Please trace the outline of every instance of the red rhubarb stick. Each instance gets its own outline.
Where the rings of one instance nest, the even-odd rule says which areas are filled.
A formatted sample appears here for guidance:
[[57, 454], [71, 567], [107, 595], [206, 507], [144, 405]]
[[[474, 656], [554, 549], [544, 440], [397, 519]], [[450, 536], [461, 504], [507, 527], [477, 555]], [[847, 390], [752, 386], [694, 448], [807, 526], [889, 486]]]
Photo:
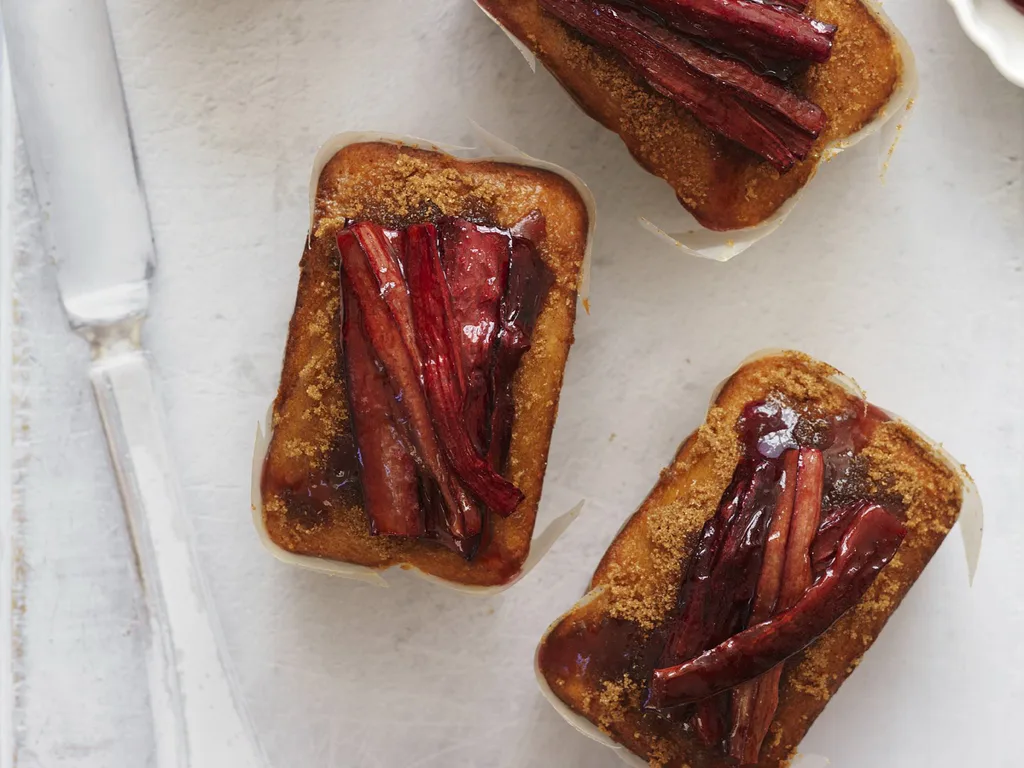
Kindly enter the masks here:
[[831, 512], [822, 520], [811, 548], [811, 555], [812, 569], [815, 576], [820, 575], [834, 558], [843, 536], [848, 529], [851, 522], [864, 507], [872, 504], [865, 499], [836, 509]]
[[745, 63], [720, 55], [693, 41], [680, 36], [641, 14], [624, 9], [616, 11], [621, 23], [645, 37], [665, 51], [685, 63], [696, 72], [724, 87], [743, 100], [748, 107], [756, 107], [763, 119], [773, 119], [816, 138], [825, 127], [826, 117], [821, 108], [775, 81], [754, 71]]
[[[792, 607], [811, 585], [813, 577], [810, 556], [810, 549], [819, 525], [824, 485], [824, 457], [818, 449], [802, 448], [797, 453], [792, 517], [774, 612], [780, 612]], [[750, 705], [749, 714], [744, 721], [737, 720], [739, 734], [730, 740], [730, 753], [747, 763], [756, 763], [763, 742], [777, 709], [782, 666], [780, 665], [754, 682], [758, 688]], [[758, 617], [759, 622], [751, 621], [751, 625], [768, 620], [770, 614]]]
[[803, 595], [793, 607], [767, 621], [750, 627], [696, 658], [675, 667], [655, 670], [651, 686], [651, 697], [660, 707], [681, 705], [696, 702], [730, 689], [765, 673], [805, 648], [826, 631], [861, 599], [881, 571], [893, 558], [906, 535], [906, 529], [900, 521], [880, 507], [871, 506], [857, 516], [842, 542], [835, 561], [822, 578]]
[[512, 252], [506, 289], [500, 305], [499, 320], [500, 324], [491, 376], [491, 395], [492, 409], [488, 461], [498, 472], [504, 469], [510, 447], [515, 406], [513, 392], [514, 377], [524, 356], [532, 346], [532, 338], [540, 312], [548, 292], [554, 282], [554, 275], [541, 258], [535, 243], [520, 237], [513, 237]]
[[[753, 465], [745, 461], [738, 468], [714, 515], [705, 523], [691, 559], [679, 599], [680, 615], [673, 627], [661, 656], [660, 666], [672, 666], [697, 655], [709, 645], [709, 628], [707, 621], [712, 584], [713, 566], [719, 558], [729, 527], [739, 512], [750, 486]], [[711, 746], [719, 741], [724, 731], [724, 719], [717, 701], [712, 701], [698, 709], [693, 716], [693, 726], [704, 743]]]
[[[742, 615], [755, 597], [756, 589], [763, 566], [767, 532], [776, 506], [774, 494], [778, 470], [774, 461], [762, 460], [756, 466], [738, 512], [731, 524], [713, 573], [709, 593], [711, 606], [705, 611], [703, 644], [698, 652], [721, 642], [742, 627]], [[726, 716], [729, 706], [729, 696], [721, 695], [698, 701], [693, 723], [698, 736], [706, 746], [719, 745], [726, 734]]]
[[[596, 42], [620, 54], [628, 65], [655, 90], [689, 111], [710, 130], [738, 143], [771, 162], [781, 173], [790, 170], [799, 157], [779, 136], [744, 107], [744, 102], [729, 89], [697, 72], [677, 57], [668, 54], [648, 37], [634, 28], [643, 21], [637, 14], [602, 3], [595, 3], [588, 0], [541, 0], [541, 5], [562, 20]], [[633, 24], [625, 24], [623, 18], [632, 18]], [[795, 149], [804, 150], [803, 144]]]
[[342, 330], [347, 386], [353, 429], [357, 445], [364, 507], [370, 520], [371, 532], [376, 535], [418, 537], [425, 533], [423, 512], [419, 502], [416, 466], [407, 448], [402, 442], [391, 416], [393, 397], [386, 377], [379, 367], [362, 325], [361, 313], [346, 276], [342, 273], [342, 283], [344, 314]]
[[460, 218], [448, 217], [438, 223], [443, 266], [452, 297], [452, 306], [458, 333], [466, 379], [465, 421], [468, 432], [478, 453], [486, 453], [489, 429], [488, 418], [489, 374], [498, 327], [500, 302], [506, 288], [511, 250], [511, 238], [506, 232], [478, 225]]
[[827, 61], [830, 56], [836, 29], [834, 25], [822, 23], [789, 9], [752, 0], [638, 0], [637, 4], [654, 14], [671, 27], [689, 36], [704, 39], [740, 56], [754, 56], [783, 60], [805, 60], [817, 63]]
[[797, 490], [797, 479], [799, 464], [799, 450], [787, 450], [782, 458], [782, 472], [779, 483], [779, 493], [765, 549], [762, 569], [758, 584], [757, 594], [749, 623], [759, 623], [769, 618], [775, 611], [781, 590], [790, 537], [791, 523], [794, 516]]
[[738, 512], [730, 525], [712, 574], [709, 593], [709, 606], [705, 613], [706, 644], [702, 650], [722, 641], [734, 631], [739, 615], [743, 613], [754, 597], [762, 567], [762, 560], [767, 533], [775, 505], [774, 490], [778, 471], [774, 461], [762, 460], [757, 463]]
[[528, 214], [513, 226], [510, 232], [513, 237], [522, 238], [531, 242], [538, 249], [542, 246], [547, 236], [547, 226], [545, 214], [538, 210], [534, 210]]
[[736, 472], [714, 515], [705, 523], [690, 561], [686, 578], [679, 596], [680, 613], [671, 630], [659, 663], [663, 667], [673, 666], [697, 655], [706, 649], [707, 642], [704, 618], [706, 614], [713, 566], [719, 555], [729, 525], [739, 510], [750, 483], [750, 467], [745, 462]]
[[[718, 513], [706, 525], [693, 558], [683, 596], [686, 603], [662, 654], [662, 664], [675, 664], [692, 657], [723, 640], [736, 630], [740, 617], [753, 597], [761, 564], [761, 556], [774, 502], [774, 485], [777, 471], [773, 461], [761, 461], [756, 466], [744, 461], [736, 470], [732, 483], [720, 503]], [[726, 699], [715, 698], [700, 702], [693, 718], [693, 727], [705, 745], [712, 746], [720, 743], [725, 734]]]
[[[782, 455], [782, 472], [779, 482], [779, 495], [765, 547], [762, 569], [749, 623], [753, 625], [768, 620], [775, 611], [781, 588], [795, 503], [799, 456], [799, 451], [790, 449]], [[761, 678], [745, 683], [734, 690], [731, 699], [732, 728], [729, 743], [729, 754], [745, 764], [755, 763], [767, 730], [760, 732], [765, 710], [770, 709], [773, 718], [778, 701], [777, 677], [773, 685], [771, 672]]]
[[450, 468], [438, 442], [414, 358], [404, 342], [402, 333], [386, 301], [381, 295], [379, 285], [368, 258], [354, 233], [347, 229], [338, 233], [337, 240], [342, 267], [359, 307], [363, 327], [370, 345], [386, 371], [395, 399], [395, 409], [401, 414], [398, 420], [407, 431], [416, 457], [426, 474], [435, 482], [442, 496], [452, 535], [459, 539], [475, 536], [481, 529], [481, 513], [476, 504], [459, 484]]
[[396, 244], [400, 239], [399, 233], [391, 233], [372, 222], [364, 221], [353, 224], [349, 229], [358, 241], [377, 280], [380, 295], [389, 308], [397, 324], [404, 342], [412, 357], [418, 373], [419, 369], [419, 357], [416, 346], [410, 301], [406, 284], [401, 271]]
[[785, 610], [794, 605], [812, 584], [813, 576], [810, 550], [819, 528], [824, 484], [824, 461], [821, 451], [813, 448], [800, 448], [794, 509], [779, 599], [779, 610]]
[[406, 230], [405, 262], [418, 344], [423, 363], [423, 377], [428, 404], [441, 444], [459, 479], [488, 508], [504, 516], [511, 515], [524, 496], [514, 485], [493, 470], [476, 451], [463, 419], [465, 392], [458, 372], [461, 366], [461, 352], [455, 343], [455, 325], [450, 295], [440, 260], [436, 227], [432, 224], [416, 224]]

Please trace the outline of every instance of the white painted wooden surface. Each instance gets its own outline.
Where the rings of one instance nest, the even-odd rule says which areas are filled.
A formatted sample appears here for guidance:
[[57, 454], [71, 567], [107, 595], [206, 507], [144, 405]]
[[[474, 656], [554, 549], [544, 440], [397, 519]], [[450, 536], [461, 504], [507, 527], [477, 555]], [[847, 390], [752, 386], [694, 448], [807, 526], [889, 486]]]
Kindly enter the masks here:
[[[776, 236], [726, 266], [683, 259], [636, 227], [636, 213], [668, 214], [675, 205], [667, 188], [635, 167], [618, 140], [580, 114], [547, 74], [532, 75], [512, 45], [468, 0], [176, 0], [109, 0], [160, 260], [147, 342], [159, 368], [171, 439], [211, 584], [246, 696], [275, 766], [296, 766], [614, 766], [617, 758], [571, 731], [535, 691], [530, 665], [534, 644], [548, 622], [574, 600], [620, 522], [641, 500], [680, 439], [699, 421], [711, 386], [749, 352], [765, 346], [797, 346], [855, 375], [875, 401], [922, 427], [968, 465], [987, 503], [988, 529], [976, 587], [969, 591], [959, 541], [950, 540], [804, 744], [840, 767], [1016, 766], [1013, 738], [1024, 692], [1024, 613], [1020, 608], [1024, 426], [1024, 93], [1005, 83], [961, 33], [946, 5], [893, 0], [886, 6], [918, 52], [923, 89], [884, 184], [877, 179], [878, 147], [864, 146], [825, 167], [812, 195]], [[256, 422], [274, 393], [305, 226], [307, 171], [319, 141], [340, 130], [367, 128], [413, 133], [455, 143], [468, 139], [468, 116], [539, 156], [572, 168], [594, 188], [601, 210], [590, 316], [579, 321], [552, 452], [544, 503], [566, 509], [585, 495], [586, 513], [535, 572], [505, 595], [478, 601], [406, 579], [387, 591], [287, 569], [260, 550], [248, 516], [249, 461]], [[147, 765], [151, 748], [141, 650], [140, 600], [123, 519], [84, 369], [88, 351], [64, 329], [51, 266], [41, 259], [30, 184], [20, 172], [15, 203], [14, 457], [20, 580], [15, 660], [17, 767], [131, 768]]]

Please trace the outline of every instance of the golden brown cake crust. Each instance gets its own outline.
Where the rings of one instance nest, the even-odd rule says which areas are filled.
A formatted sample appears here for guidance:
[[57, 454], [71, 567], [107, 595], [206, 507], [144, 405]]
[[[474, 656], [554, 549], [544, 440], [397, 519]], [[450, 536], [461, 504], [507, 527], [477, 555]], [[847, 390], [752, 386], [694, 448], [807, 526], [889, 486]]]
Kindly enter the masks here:
[[[734, 426], [744, 405], [776, 391], [797, 404], [839, 409], [851, 396], [832, 379], [835, 369], [797, 353], [784, 353], [748, 364], [730, 378], [714, 402], [703, 425], [687, 439], [646, 500], [619, 533], [598, 566], [591, 583], [590, 600], [573, 608], [554, 625], [540, 647], [541, 671], [552, 691], [571, 708], [654, 765], [694, 768], [726, 768], [733, 764], [720, 753], [704, 748], [678, 726], [671, 727], [654, 715], [641, 715], [640, 696], [647, 682], [627, 675], [597, 682], [560, 674], [553, 663], [544, 663], [546, 649], [562, 646], [569, 651], [580, 632], [610, 619], [654, 637], [675, 605], [686, 565], [698, 532], [716, 508], [738, 462], [741, 450]], [[782, 679], [779, 708], [758, 764], [763, 768], [786, 766], [807, 730], [868, 649], [957, 520], [962, 500], [962, 481], [931, 448], [907, 426], [895, 421], [880, 425], [861, 454], [868, 456], [872, 480], [903, 497], [908, 535], [893, 561], [887, 566], [859, 604], [810, 647], [787, 663]]]
[[487, 10], [518, 38], [527, 44], [588, 114], [621, 137], [640, 165], [671, 184], [681, 202], [706, 228], [726, 230], [752, 226], [766, 219], [814, 176], [824, 146], [861, 130], [882, 109], [899, 85], [902, 61], [889, 32], [860, 0], [812, 0], [808, 11], [813, 17], [839, 26], [830, 61], [812, 67], [796, 84], [797, 90], [824, 109], [830, 121], [809, 158], [781, 176], [772, 166], [741, 147], [708, 131], [688, 112], [638, 82], [615, 57], [573, 33], [567, 26], [541, 10], [537, 0], [480, 0]]
[[300, 483], [325, 466], [334, 447], [351, 436], [344, 378], [340, 363], [340, 310], [338, 264], [334, 235], [347, 218], [372, 220], [386, 226], [400, 227], [450, 214], [473, 217], [506, 228], [537, 208], [547, 216], [548, 236], [540, 252], [556, 279], [538, 319], [531, 350], [524, 357], [514, 383], [515, 416], [507, 475], [526, 496], [512, 517], [495, 520], [493, 541], [470, 563], [449, 550], [429, 542], [372, 537], [364, 511], [356, 498], [334, 503], [333, 508], [311, 515], [290, 497], [264, 489], [264, 519], [271, 541], [290, 552], [380, 568], [396, 565], [412, 566], [434, 576], [468, 585], [490, 586], [507, 583], [519, 573], [530, 547], [568, 351], [573, 339], [577, 293], [589, 226], [587, 209], [577, 190], [564, 178], [551, 172], [514, 164], [459, 160], [448, 155], [407, 146], [373, 142], [350, 145], [336, 154], [323, 169], [318, 185], [312, 235], [303, 255], [296, 307], [291, 321], [280, 387], [273, 411], [273, 434], [264, 470], [287, 483]]

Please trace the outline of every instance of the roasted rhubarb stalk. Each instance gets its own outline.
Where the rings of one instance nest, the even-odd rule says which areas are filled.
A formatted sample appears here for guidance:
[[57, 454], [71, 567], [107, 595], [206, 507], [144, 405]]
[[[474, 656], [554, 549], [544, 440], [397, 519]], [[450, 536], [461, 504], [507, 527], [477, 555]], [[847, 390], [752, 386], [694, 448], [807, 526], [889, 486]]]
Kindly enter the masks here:
[[656, 670], [652, 678], [651, 693], [653, 703], [658, 707], [675, 706], [700, 701], [760, 676], [808, 646], [860, 600], [884, 566], [892, 560], [906, 535], [906, 529], [898, 519], [879, 506], [873, 505], [862, 510], [856, 517], [841, 543], [835, 560], [819, 581], [806, 591], [794, 606], [769, 620], [750, 627], [694, 659], [674, 667]]
[[338, 233], [337, 241], [343, 270], [358, 304], [367, 338], [388, 375], [395, 396], [396, 408], [401, 414], [399, 420], [406, 428], [412, 445], [425, 473], [435, 482], [444, 502], [452, 534], [457, 539], [472, 537], [480, 533], [481, 513], [476, 503], [459, 484], [438, 443], [414, 358], [404, 340], [402, 332], [381, 292], [381, 287], [367, 257], [356, 236], [349, 228]]
[[[779, 491], [764, 552], [762, 568], [749, 624], [758, 624], [770, 618], [775, 609], [780, 593], [794, 507], [799, 451], [790, 449], [784, 453], [779, 484]], [[769, 683], [761, 690], [764, 681], [771, 677], [770, 673], [760, 678], [743, 684], [734, 690], [731, 697], [731, 713], [732, 727], [730, 736], [729, 753], [743, 763], [756, 762], [763, 736], [758, 738], [752, 734], [760, 729], [753, 724], [761, 721], [764, 712], [770, 709], [773, 717], [777, 705], [778, 685]]]
[[630, 9], [592, 0], [541, 0], [541, 6], [587, 37], [619, 54], [635, 73], [657, 91], [688, 110], [709, 129], [744, 146], [766, 159], [783, 172], [807, 156], [825, 124], [825, 116], [820, 108], [752, 69], [748, 65], [713, 52], [665, 28], [649, 17]]
[[680, 596], [681, 615], [673, 627], [660, 660], [660, 667], [673, 666], [699, 654], [709, 645], [707, 625], [704, 618], [709, 612], [709, 604], [712, 598], [711, 585], [714, 564], [718, 559], [727, 531], [740, 508], [744, 497], [749, 487], [750, 477], [749, 465], [743, 463], [734, 475], [730, 488], [726, 491], [715, 515], [704, 525]]
[[421, 363], [417, 352], [410, 299], [399, 261], [399, 253], [396, 246], [402, 240], [398, 233], [390, 233], [372, 222], [357, 222], [349, 228], [358, 241], [378, 282], [380, 296], [387, 305], [398, 327], [406, 347], [411, 354], [416, 371], [419, 372]]
[[[762, 562], [766, 536], [774, 505], [774, 488], [777, 472], [774, 462], [765, 459], [756, 466], [742, 500], [740, 510], [732, 522], [713, 574], [709, 593], [712, 603], [705, 615], [706, 626], [705, 647], [721, 642], [739, 628], [742, 616], [754, 595]], [[698, 735], [706, 745], [713, 746], [720, 742], [726, 732], [725, 715], [728, 702], [724, 697], [712, 697], [698, 703], [694, 719], [694, 726]]]
[[[705, 525], [682, 596], [684, 603], [681, 617], [674, 628], [661, 659], [662, 666], [675, 665], [722, 641], [734, 632], [747, 606], [753, 597], [758, 581], [768, 525], [772, 518], [777, 470], [773, 461], [762, 460], [755, 466], [745, 462], [737, 470], [715, 516]], [[725, 701], [707, 700], [699, 704], [692, 725], [706, 745], [714, 745], [720, 741], [725, 731]]]
[[458, 331], [466, 380], [465, 419], [468, 432], [478, 453], [485, 455], [489, 439], [488, 409], [489, 393], [488, 377], [498, 330], [500, 301], [506, 289], [511, 251], [511, 239], [508, 233], [494, 229], [487, 229], [461, 218], [450, 217], [441, 220], [438, 225], [445, 275], [452, 294], [452, 306]]
[[695, 71], [731, 91], [742, 100], [747, 108], [755, 107], [767, 114], [813, 137], [817, 137], [825, 127], [826, 117], [820, 107], [794, 93], [776, 81], [755, 72], [741, 62], [719, 55], [699, 44], [678, 35], [633, 13], [620, 12], [622, 21], [686, 64]]
[[851, 522], [866, 506], [870, 506], [871, 502], [862, 500], [838, 508], [830, 512], [821, 523], [811, 549], [811, 562], [815, 578], [819, 577], [834, 559], [843, 535], [849, 527]]
[[[792, 489], [783, 489], [777, 511], [787, 518], [788, 527], [781, 548], [774, 541], [770, 568], [763, 569], [758, 598], [749, 623], [755, 625], [768, 620], [774, 614], [792, 608], [810, 586], [812, 579], [810, 549], [819, 525], [824, 484], [824, 461], [820, 450], [804, 448], [797, 451], [788, 451], [785, 456], [786, 466], [785, 474], [792, 478]], [[779, 684], [782, 669], [780, 664], [761, 677], [743, 684], [732, 693], [733, 719], [729, 753], [743, 764], [755, 764], [778, 705]], [[780, 518], [776, 523], [781, 527], [785, 523]], [[764, 586], [763, 600], [760, 590]]]
[[379, 535], [420, 536], [425, 533], [424, 518], [418, 498], [418, 484], [415, 464], [392, 419], [394, 397], [385, 374], [381, 369], [363, 330], [360, 308], [343, 274], [342, 291], [344, 299], [343, 342], [346, 359], [346, 372], [354, 434], [359, 448], [358, 454], [364, 506], [370, 519], [372, 532]]
[[452, 217], [392, 232], [368, 221], [353, 223], [338, 234], [344, 314], [342, 331], [349, 399], [366, 510], [373, 534], [433, 538], [471, 559], [488, 538], [487, 514], [511, 515], [524, 496], [499, 473], [508, 451], [513, 416], [512, 383], [523, 354], [529, 349], [536, 319], [553, 278], [536, 250], [547, 232], [545, 218], [535, 211], [507, 231]]
[[[492, 410], [488, 461], [497, 472], [504, 469], [511, 441], [512, 421], [514, 415], [513, 380], [523, 356], [529, 351], [538, 317], [546, 296], [554, 281], [554, 275], [541, 259], [534, 241], [516, 235], [513, 239], [506, 291], [500, 304], [499, 329], [491, 381]], [[543, 230], [535, 229], [542, 225], [534, 222], [531, 226], [535, 235]]]
[[824, 62], [829, 58], [837, 27], [811, 19], [792, 9], [750, 0], [627, 0], [630, 4], [639, 6], [656, 16], [669, 26], [685, 35], [705, 40], [716, 47], [757, 64], [764, 70], [771, 71], [779, 62], [796, 61]]
[[464, 379], [461, 373], [461, 349], [455, 345], [455, 322], [449, 293], [439, 255], [436, 229], [433, 224], [417, 224], [406, 230], [405, 262], [416, 330], [416, 337], [423, 363], [423, 379], [431, 414], [438, 431], [441, 443], [459, 478], [488, 508], [499, 514], [506, 516], [512, 513], [523, 497], [518, 489], [494, 470], [475, 450], [463, 417], [463, 405], [465, 401]]

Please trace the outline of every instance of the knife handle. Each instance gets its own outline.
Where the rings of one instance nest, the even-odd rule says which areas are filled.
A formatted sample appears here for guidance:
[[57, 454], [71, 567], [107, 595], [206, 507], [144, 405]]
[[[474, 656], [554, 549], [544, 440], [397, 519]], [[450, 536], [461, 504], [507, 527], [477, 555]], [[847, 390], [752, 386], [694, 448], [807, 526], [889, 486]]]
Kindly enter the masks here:
[[126, 339], [122, 349], [112, 354], [100, 353], [89, 370], [129, 522], [148, 609], [150, 634], [147, 660], [156, 747], [156, 768], [263, 768], [268, 764], [237, 692], [237, 686], [224, 660], [221, 636], [194, 553], [190, 526], [184, 512], [164, 436], [161, 412], [147, 355]]

